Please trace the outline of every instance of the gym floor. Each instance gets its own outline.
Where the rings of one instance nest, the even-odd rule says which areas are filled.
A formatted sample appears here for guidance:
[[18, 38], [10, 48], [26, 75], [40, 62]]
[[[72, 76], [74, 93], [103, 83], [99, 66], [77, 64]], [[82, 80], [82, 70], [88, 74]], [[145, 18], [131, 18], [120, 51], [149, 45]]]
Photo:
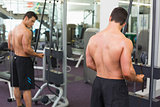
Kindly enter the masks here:
[[[90, 103], [91, 89], [91, 85], [89, 84], [85, 84], [83, 78], [83, 60], [77, 69], [76, 67], [75, 69], [76, 62], [72, 61], [68, 61], [67, 64], [72, 68], [71, 72], [68, 72], [67, 79], [68, 77], [67, 93], [67, 97], [69, 101], [69, 107], [90, 107]], [[16, 107], [16, 103], [15, 101], [11, 102], [7, 102], [8, 96], [9, 98], [9, 94], [8, 85], [5, 83], [0, 81], [0, 100], [1, 104], [0, 107]], [[0, 64], [0, 71], [2, 71], [6, 70], [7, 67], [8, 69], [8, 66], [6, 62], [4, 62]], [[52, 104], [46, 106], [38, 102], [38, 104], [33, 103], [33, 107], [51, 107]], [[133, 91], [133, 83], [129, 82], [128, 83], [128, 89], [129, 91]], [[34, 91], [33, 89], [32, 92], [32, 96], [34, 96], [38, 89], [36, 86]], [[40, 94], [48, 94], [49, 92], [47, 88]], [[136, 84], [137, 91], [141, 89], [141, 84]], [[36, 80], [36, 84], [40, 86], [44, 83], [37, 81]], [[35, 74], [36, 76], [36, 72], [35, 70]], [[39, 70], [38, 72], [40, 72]]]
[[[76, 62], [70, 61], [68, 61], [68, 65], [71, 66], [72, 69], [71, 72], [68, 73], [68, 78], [67, 93], [67, 97], [69, 101], [69, 107], [90, 107], [90, 101], [91, 89], [91, 85], [89, 84], [85, 84], [83, 80], [83, 60], [77, 69], [75, 66]], [[0, 100], [1, 104], [0, 107], [16, 107], [16, 103], [15, 101], [11, 102], [7, 102], [9, 95], [8, 85], [3, 82], [0, 82]], [[33, 103], [33, 107], [51, 107], [52, 104], [46, 106], [42, 104], [39, 101], [38, 105], [35, 105], [35, 103]], [[7, 65], [5, 63], [1, 63], [3, 64], [0, 64], [0, 71], [4, 71], [6, 69]], [[32, 96], [34, 96], [38, 89], [36, 86], [35, 90], [32, 90]], [[46, 93], [48, 94], [49, 92], [47, 88], [42, 93], [42, 94]], [[35, 82], [40, 86], [44, 83], [37, 81]]]

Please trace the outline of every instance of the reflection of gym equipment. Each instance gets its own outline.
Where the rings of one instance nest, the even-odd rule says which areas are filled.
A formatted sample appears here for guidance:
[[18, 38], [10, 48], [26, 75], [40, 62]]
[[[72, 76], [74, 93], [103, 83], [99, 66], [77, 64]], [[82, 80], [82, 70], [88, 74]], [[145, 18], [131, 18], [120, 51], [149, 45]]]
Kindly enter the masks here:
[[136, 34], [132, 33], [126, 33], [125, 36], [131, 40], [133, 44], [134, 48], [135, 46], [135, 42], [136, 44], [135, 37], [136, 39]]
[[83, 39], [84, 33], [86, 29], [87, 28], [83, 26], [85, 25], [79, 25], [77, 26], [78, 34], [76, 35], [78, 39]]
[[5, 25], [3, 24], [1, 25], [0, 26], [0, 40], [1, 42], [5, 42]]
[[73, 46], [77, 48], [83, 48], [84, 46], [84, 33], [87, 28], [87, 25], [83, 24], [85, 25], [78, 25], [76, 29], [77, 29], [76, 32], [77, 30], [76, 37], [74, 39]]
[[75, 35], [75, 33], [76, 25], [74, 24], [68, 24], [67, 27], [67, 43], [71, 44], [73, 39]]
[[83, 43], [84, 33], [87, 27], [85, 26], [87, 25], [77, 25], [77, 26], [74, 24], [68, 24], [67, 27], [67, 43], [72, 45], [74, 47], [79, 48], [83, 48]]
[[[137, 41], [137, 55], [136, 53], [137, 61], [140, 62], [141, 62], [140, 56], [143, 51], [148, 52], [149, 44], [149, 34], [148, 30], [142, 30], [139, 35]], [[148, 57], [148, 56], [147, 55], [147, 57]]]
[[[48, 65], [47, 64], [47, 69], [45, 69], [45, 77], [46, 83], [43, 84], [38, 91], [32, 100], [36, 102], [41, 100], [42, 102], [43, 103], [47, 105], [48, 104], [52, 102], [54, 102], [53, 103], [52, 107], [58, 106], [60, 107], [64, 107], [69, 105], [68, 101], [66, 97], [66, 84], [67, 86], [66, 77], [66, 56], [65, 52], [66, 52], [65, 46], [66, 41], [65, 34], [63, 34], [63, 48], [63, 52], [61, 51], [56, 50], [52, 49], [52, 40], [53, 30], [54, 16], [55, 4], [56, 0], [54, 0], [53, 5], [53, 10], [50, 29], [49, 44], [49, 49], [46, 48], [45, 51], [44, 59], [47, 59]], [[60, 72], [57, 70], [58, 68], [59, 66], [56, 67], [57, 69], [55, 70], [51, 69], [51, 63], [52, 65], [51, 59], [52, 57], [56, 58], [57, 63], [60, 61], [58, 60], [62, 60], [62, 67], [59, 68], [64, 68], [60, 70], [62, 71]], [[37, 50], [39, 38], [40, 38], [40, 34], [41, 26], [43, 18], [44, 12], [46, 1], [46, 0], [45, 1], [43, 10], [42, 14], [43, 12], [42, 16], [39, 30], [38, 35], [36, 40], [35, 51]], [[39, 97], [40, 92], [46, 87], [47, 86], [49, 90], [52, 94], [53, 95], [45, 95], [41, 97]], [[52, 89], [51, 91], [51, 87], [56, 89], [57, 92], [54, 92]], [[65, 29], [64, 29], [63, 33], [67, 32], [65, 30]], [[66, 5], [65, 2], [64, 0], [64, 5]], [[63, 87], [62, 89], [62, 85], [63, 83]], [[63, 22], [64, 23], [66, 24], [67, 23]], [[66, 25], [62, 26], [65, 27], [65, 26]], [[65, 17], [64, 19], [66, 19]]]
[[[156, 86], [155, 81], [160, 79], [160, 68], [157, 68], [155, 63], [157, 59], [158, 55], [156, 55], [158, 52], [155, 44], [158, 44], [159, 42], [158, 38], [159, 34], [159, 29], [157, 29], [157, 25], [159, 21], [160, 20], [156, 17], [159, 17], [159, 13], [158, 15], [156, 14], [160, 11], [159, 10], [159, 1], [155, 0], [153, 0], [153, 7], [152, 14], [153, 12], [152, 23], [152, 39], [151, 61], [151, 66], [141, 65], [134, 64], [133, 66], [134, 66], [136, 73], [140, 74], [142, 69], [145, 76], [145, 77], [150, 78], [150, 82], [148, 82], [148, 88], [146, 85], [147, 93], [145, 93], [136, 92], [136, 94], [134, 93], [130, 93], [130, 107], [159, 107], [160, 105], [160, 100], [156, 98], [155, 94], [155, 92], [157, 96], [157, 88], [159, 88], [159, 86]], [[140, 51], [139, 56], [142, 52], [146, 50], [141, 50], [146, 48], [142, 45], [145, 44], [144, 42], [149, 42], [147, 41], [149, 40], [148, 37], [142, 37], [137, 44], [138, 52]], [[146, 43], [146, 46], [148, 47], [148, 44], [149, 43]], [[147, 58], [146, 55], [144, 55], [146, 58], [143, 58], [145, 59]], [[145, 60], [142, 60], [142, 62], [145, 61]], [[142, 42], [144, 43], [142, 44], [140, 43]], [[158, 11], [158, 12], [156, 12], [154, 11]], [[147, 51], [145, 52], [149, 52]], [[139, 40], [139, 37], [138, 38]], [[147, 97], [146, 95], [147, 94]]]
[[49, 31], [45, 31], [45, 37], [46, 37], [45, 41], [48, 42], [49, 40]]
[[86, 66], [86, 57], [85, 52], [86, 54], [86, 48], [88, 43], [88, 39], [89, 40], [91, 36], [95, 35], [99, 30], [95, 28], [89, 28], [85, 31], [84, 36], [84, 78], [85, 82], [92, 83], [93, 83], [94, 80], [96, 76], [96, 72], [90, 69]]
[[76, 61], [77, 61], [77, 63], [75, 67], [78, 68], [81, 61], [82, 61], [84, 54], [82, 53], [77, 54], [73, 54], [72, 48], [70, 44], [67, 44], [67, 60]]
[[[61, 68], [59, 63], [62, 62], [63, 56], [63, 55], [62, 51], [56, 51], [52, 50], [51, 54], [52, 54], [50, 57], [49, 51], [50, 53], [49, 49], [45, 48], [45, 56], [43, 56], [47, 58], [45, 58], [48, 62], [48, 64], [52, 63], [51, 61], [51, 57], [52, 55], [55, 59], [56, 57], [57, 65], [54, 69], [47, 69], [45, 71], [45, 79], [47, 82], [42, 85], [35, 95], [32, 100], [35, 102], [36, 102], [40, 101], [46, 105], [48, 105], [48, 104], [53, 102], [53, 103], [52, 107], [56, 107], [56, 106], [60, 107], [64, 107], [68, 105], [68, 101], [67, 99], [63, 97], [63, 91], [62, 87], [64, 82], [63, 79], [62, 66]], [[45, 87], [46, 89], [46, 87], [50, 90], [52, 94], [45, 95], [43, 96], [39, 96], [41, 92], [42, 92]], [[51, 88], [57, 89], [56, 90], [56, 92], [52, 91], [52, 89]], [[51, 66], [49, 67], [51, 68]]]
[[[14, 101], [15, 98], [13, 94], [13, 88], [11, 87], [10, 80], [10, 72], [8, 71], [1, 71], [0, 74], [0, 81], [6, 82], [8, 84], [10, 96], [8, 99], [8, 102], [10, 102]], [[0, 63], [5, 62], [8, 56], [10, 55], [8, 51], [8, 43], [6, 42], [4, 42], [0, 44]]]
[[34, 34], [34, 36], [32, 38], [33, 42], [36, 42], [36, 40], [38, 33], [38, 29], [35, 29]]
[[94, 17], [95, 13], [94, 10], [90, 10], [86, 9], [85, 11], [84, 9], [84, 14], [83, 23], [85, 23], [85, 21], [91, 14], [92, 16], [91, 15], [92, 20], [91, 18], [92, 24], [92, 28], [94, 24]]

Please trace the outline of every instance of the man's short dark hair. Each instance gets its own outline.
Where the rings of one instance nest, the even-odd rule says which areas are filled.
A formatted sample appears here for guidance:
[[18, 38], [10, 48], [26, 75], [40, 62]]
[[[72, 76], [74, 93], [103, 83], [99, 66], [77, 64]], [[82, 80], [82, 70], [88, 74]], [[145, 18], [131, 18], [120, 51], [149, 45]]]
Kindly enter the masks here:
[[38, 19], [37, 15], [32, 11], [28, 11], [24, 16], [23, 19], [27, 16], [29, 19], [33, 17], [35, 17], [36, 21]]
[[118, 7], [114, 9], [111, 14], [111, 21], [115, 21], [116, 23], [120, 23], [120, 25], [123, 25], [125, 22], [127, 18], [128, 14], [128, 13], [125, 9], [121, 7]]

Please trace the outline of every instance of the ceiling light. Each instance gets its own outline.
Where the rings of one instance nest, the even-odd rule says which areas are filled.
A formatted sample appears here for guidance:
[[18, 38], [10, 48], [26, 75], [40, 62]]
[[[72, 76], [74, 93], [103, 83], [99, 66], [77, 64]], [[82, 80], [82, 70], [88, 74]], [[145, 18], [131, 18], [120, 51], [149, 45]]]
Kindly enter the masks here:
[[[151, 6], [151, 4], [147, 4], [143, 3], [133, 2], [132, 4], [136, 5], [147, 6]], [[131, 2], [127, 1], [119, 1], [119, 3], [129, 4]]]
[[67, 2], [67, 4], [72, 5], [78, 5], [89, 6], [90, 4], [89, 3], [85, 3], [73, 2]]
[[30, 2], [44, 2], [44, 0], [25, 0], [23, 1]]
[[[68, 5], [78, 5], [89, 6], [90, 4], [91, 3], [86, 3], [74, 2], [67, 2]], [[30, 2], [40, 2], [44, 3], [45, 0], [25, 0], [23, 1]], [[51, 0], [47, 0], [47, 3], [51, 2], [49, 1]]]

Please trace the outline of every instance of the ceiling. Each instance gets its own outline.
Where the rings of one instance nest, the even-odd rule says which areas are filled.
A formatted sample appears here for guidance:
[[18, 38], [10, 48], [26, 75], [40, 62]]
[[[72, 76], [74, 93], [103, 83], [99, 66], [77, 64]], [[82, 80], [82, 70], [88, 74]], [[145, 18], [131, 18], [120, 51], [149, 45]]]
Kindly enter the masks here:
[[[27, 11], [32, 9], [34, 10], [38, 7], [37, 4], [39, 1], [40, 5], [39, 7], [41, 8], [40, 14], [41, 13], [43, 6], [43, 4], [45, 0], [0, 0], [0, 5], [2, 5], [2, 7], [7, 9], [9, 11], [13, 11], [13, 13], [17, 14], [21, 14], [26, 12]], [[98, 5], [101, 3], [97, 3], [101, 1], [99, 0], [67, 0], [67, 5], [68, 3], [67, 7], [68, 11], [80, 11], [89, 10], [93, 10], [95, 5], [95, 1], [97, 4]], [[145, 3], [150, 3], [151, 0], [140, 0], [141, 4], [142, 2]], [[35, 6], [32, 6], [35, 8], [27, 8], [29, 7], [29, 3], [31, 3]], [[119, 0], [119, 2], [122, 1], [122, 3], [127, 1], [128, 2], [130, 1], [128, 0]], [[52, 0], [47, 0], [48, 5], [49, 3], [49, 1], [54, 1]], [[139, 0], [133, 0], [133, 2], [137, 2]], [[59, 0], [57, 1], [61, 2], [64, 0]], [[50, 9], [47, 6], [48, 10]], [[50, 12], [46, 13], [49, 14], [49, 13]]]
[[[94, 9], [94, 3], [96, 2], [100, 2], [100, 0], [67, 0], [67, 5], [68, 3], [67, 7], [69, 11], [77, 11], [90, 10]], [[25, 7], [27, 7], [28, 4], [27, 3], [31, 2], [35, 4], [35, 3], [39, 2], [42, 3], [46, 0], [0, 0], [0, 4], [7, 5], [4, 7], [9, 8], [11, 7], [12, 8], [8, 10], [13, 10], [13, 12], [17, 13], [18, 10], [20, 14], [21, 13], [22, 13], [23, 10], [27, 10], [23, 8], [24, 9], [20, 9], [20, 8]], [[150, 3], [151, 0], [133, 0], [133, 2], [141, 1], [139, 2], [141, 3]], [[130, 0], [118, 0], [123, 2], [128, 1]], [[11, 3], [11, 5], [15, 4], [15, 6], [14, 7], [10, 6]], [[47, 2], [52, 1], [54, 0], [47, 0]], [[56, 0], [60, 2], [64, 0]], [[18, 5], [19, 7], [17, 10]]]
[[[69, 11], [76, 11], [89, 10], [93, 9], [94, 0], [68, 0], [68, 7], [67, 7]], [[75, 5], [71, 3], [82, 3], [82, 5]], [[83, 4], [84, 4], [84, 5], [83, 6]]]
[[[42, 3], [40, 4], [44, 3], [45, 0], [0, 0], [0, 5], [2, 5], [5, 9], [6, 7], [9, 12], [10, 10], [14, 12], [12, 13], [22, 13], [22, 12], [25, 13], [26, 12], [26, 8], [29, 2], [33, 2], [31, 3], [36, 4], [38, 2]], [[94, 1], [98, 2], [99, 1], [101, 0], [67, 0], [67, 5], [68, 3], [67, 7], [69, 11], [82, 11], [87, 9], [91, 10], [89, 9], [93, 9], [94, 5]], [[47, 0], [48, 4], [50, 2], [48, 1], [53, 1], [51, 0]], [[59, 2], [64, 0], [58, 0]], [[22, 7], [23, 9], [21, 9]], [[24, 9], [24, 12], [23, 11]]]

